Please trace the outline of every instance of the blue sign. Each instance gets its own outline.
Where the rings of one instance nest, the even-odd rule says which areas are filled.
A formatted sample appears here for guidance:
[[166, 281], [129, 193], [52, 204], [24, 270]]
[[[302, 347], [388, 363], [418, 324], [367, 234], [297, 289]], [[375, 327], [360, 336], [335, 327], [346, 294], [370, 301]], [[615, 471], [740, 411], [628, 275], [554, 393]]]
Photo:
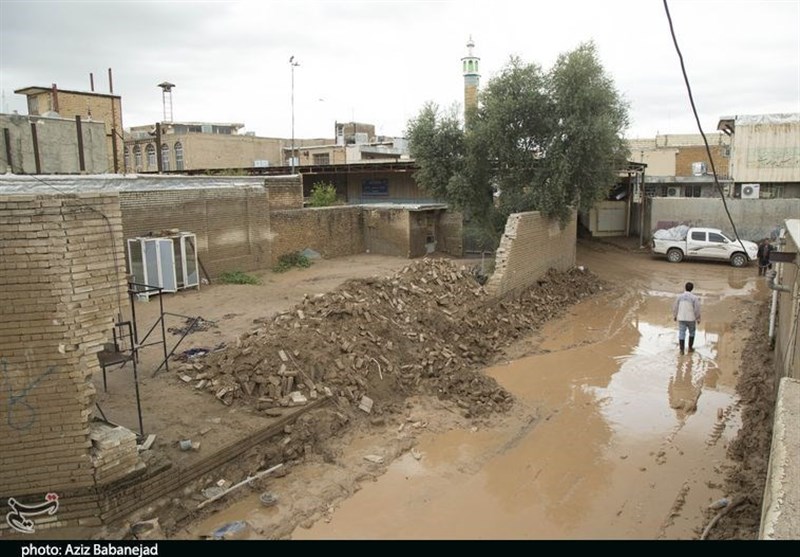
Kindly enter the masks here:
[[388, 179], [372, 179], [362, 181], [362, 196], [389, 196], [388, 187]]

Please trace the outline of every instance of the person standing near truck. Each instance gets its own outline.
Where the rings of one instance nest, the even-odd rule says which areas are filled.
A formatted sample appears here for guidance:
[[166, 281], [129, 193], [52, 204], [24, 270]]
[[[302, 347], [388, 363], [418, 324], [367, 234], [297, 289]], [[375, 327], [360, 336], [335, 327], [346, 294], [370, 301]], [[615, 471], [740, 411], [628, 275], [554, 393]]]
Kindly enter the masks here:
[[757, 254], [759, 275], [760, 276], [766, 275], [767, 270], [770, 268], [770, 257], [771, 247], [769, 239], [764, 238], [759, 246]]
[[688, 352], [694, 352], [693, 346], [696, 332], [696, 326], [700, 323], [701, 317], [701, 306], [699, 298], [693, 292], [694, 286], [692, 282], [687, 282], [685, 285], [685, 291], [678, 296], [673, 305], [673, 320], [678, 322], [679, 326], [679, 347], [681, 355], [685, 353], [686, 343], [686, 334], [688, 330]]

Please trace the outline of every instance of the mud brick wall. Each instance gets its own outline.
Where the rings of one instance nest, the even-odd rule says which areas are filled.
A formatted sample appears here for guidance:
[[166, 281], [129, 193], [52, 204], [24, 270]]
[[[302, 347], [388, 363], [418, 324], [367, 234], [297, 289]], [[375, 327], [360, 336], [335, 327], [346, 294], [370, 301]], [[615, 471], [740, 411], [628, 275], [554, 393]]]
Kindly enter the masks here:
[[561, 271], [567, 270], [575, 265], [576, 257], [576, 243], [577, 219], [574, 212], [563, 230], [557, 221], [549, 219], [537, 212], [510, 214], [496, 255], [494, 272], [485, 286], [494, 296], [501, 296], [521, 290], [533, 284], [551, 268]]
[[281, 255], [309, 248], [319, 253], [326, 258], [341, 257], [365, 252], [362, 217], [362, 211], [358, 206], [342, 207], [311, 208], [298, 210], [276, 211], [270, 213], [272, 265], [276, 264]]
[[289, 176], [265, 177], [265, 184], [268, 193], [269, 207], [269, 211], [282, 210], [299, 209], [303, 208], [304, 204], [303, 188], [300, 176]]
[[120, 199], [124, 239], [128, 239], [175, 228], [196, 234], [198, 258], [203, 267], [212, 279], [227, 271], [247, 271], [266, 268], [270, 261], [270, 222], [267, 193], [263, 187], [238, 186], [209, 188], [152, 190], [148, 191], [120, 192]]
[[366, 248], [370, 253], [411, 258], [411, 257], [425, 255], [424, 236], [417, 240], [420, 253], [414, 254], [412, 249], [411, 218], [409, 211], [402, 209], [372, 208], [364, 207], [364, 232]]
[[42, 502], [47, 491], [78, 490], [96, 484], [91, 456], [90, 417], [93, 412], [95, 390], [90, 378], [101, 370], [96, 354], [111, 335], [112, 327], [121, 304], [127, 303], [120, 204], [117, 194], [79, 194], [75, 195], [0, 195], [0, 382], [0, 502], [12, 496], [23, 502]]
[[437, 239], [437, 251], [443, 252], [455, 257], [463, 257], [463, 216], [460, 212], [448, 210], [440, 213], [438, 218]]

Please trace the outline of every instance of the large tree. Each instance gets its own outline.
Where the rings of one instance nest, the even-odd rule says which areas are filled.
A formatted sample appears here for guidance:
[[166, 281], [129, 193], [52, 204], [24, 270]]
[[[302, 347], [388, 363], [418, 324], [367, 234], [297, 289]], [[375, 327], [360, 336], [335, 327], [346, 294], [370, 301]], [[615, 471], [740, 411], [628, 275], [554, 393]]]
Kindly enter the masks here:
[[590, 42], [560, 56], [551, 70], [545, 73], [537, 64], [526, 64], [514, 56], [479, 95], [479, 107], [468, 114], [463, 126], [455, 107], [445, 112], [431, 102], [425, 105], [417, 117], [409, 122], [407, 130], [411, 153], [418, 166], [416, 181], [421, 187], [464, 211], [466, 218], [499, 232], [508, 214], [536, 210], [565, 222], [573, 208], [587, 209], [607, 194], [627, 156], [623, 133], [628, 124], [627, 106], [600, 64], [594, 44]]

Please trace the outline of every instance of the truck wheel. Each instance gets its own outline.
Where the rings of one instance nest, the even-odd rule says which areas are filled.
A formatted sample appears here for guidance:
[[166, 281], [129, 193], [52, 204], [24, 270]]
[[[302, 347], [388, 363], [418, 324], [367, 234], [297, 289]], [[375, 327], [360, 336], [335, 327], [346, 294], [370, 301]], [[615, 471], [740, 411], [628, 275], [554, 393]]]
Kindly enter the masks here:
[[730, 262], [733, 267], [743, 267], [747, 264], [747, 260], [746, 256], [742, 253], [735, 253], [730, 257]]
[[667, 256], [667, 260], [673, 263], [680, 263], [683, 259], [683, 253], [680, 249], [676, 248], [668, 249]]

